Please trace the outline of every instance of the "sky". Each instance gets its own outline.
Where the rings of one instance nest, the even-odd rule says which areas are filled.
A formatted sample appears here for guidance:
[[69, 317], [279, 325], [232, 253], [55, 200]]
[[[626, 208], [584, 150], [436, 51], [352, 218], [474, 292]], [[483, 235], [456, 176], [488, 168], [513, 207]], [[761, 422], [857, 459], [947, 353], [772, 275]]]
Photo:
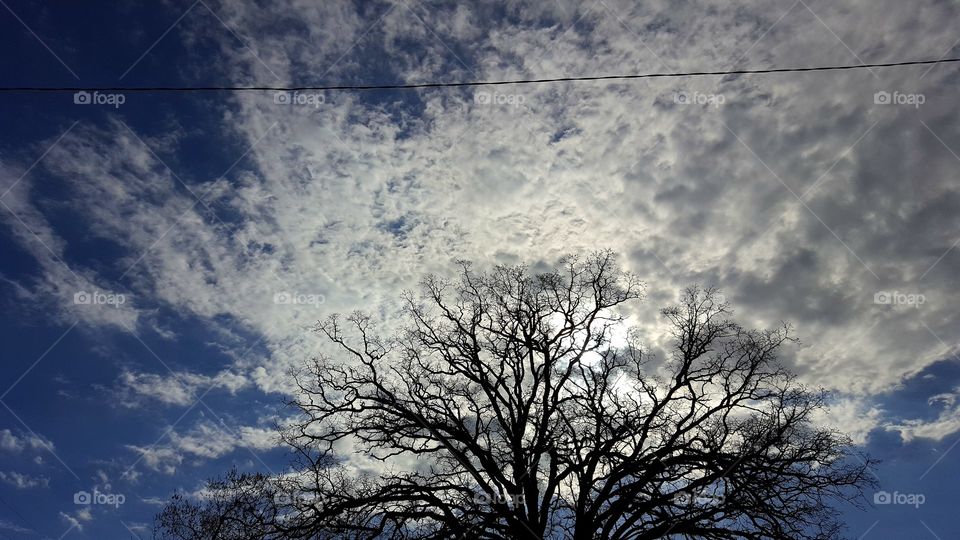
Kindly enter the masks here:
[[[289, 461], [272, 432], [288, 413], [289, 371], [327, 347], [310, 329], [315, 321], [333, 312], [368, 310], [387, 327], [395, 323], [399, 295], [428, 272], [449, 273], [460, 258], [484, 267], [500, 263], [554, 264], [563, 254], [609, 248], [646, 283], [646, 298], [628, 309], [652, 355], [668, 346], [659, 312], [692, 283], [719, 287], [743, 324], [763, 328], [789, 321], [800, 341], [781, 356], [803, 383], [832, 391], [831, 406], [818, 421], [845, 430], [862, 450], [882, 460], [865, 508], [842, 508], [852, 538], [955, 538], [960, 431], [960, 287], [960, 127], [955, 118], [960, 66], [940, 65], [830, 72], [359, 92], [127, 93], [0, 93], [0, 512], [0, 538], [149, 538], [154, 514], [175, 490], [193, 493], [226, 469], [278, 473]], [[0, 0], [0, 85], [98, 87], [399, 84], [874, 63], [960, 57], [955, 24], [960, 8], [953, 2], [876, 0], [503, 2], [175, 1], [95, 5]]]

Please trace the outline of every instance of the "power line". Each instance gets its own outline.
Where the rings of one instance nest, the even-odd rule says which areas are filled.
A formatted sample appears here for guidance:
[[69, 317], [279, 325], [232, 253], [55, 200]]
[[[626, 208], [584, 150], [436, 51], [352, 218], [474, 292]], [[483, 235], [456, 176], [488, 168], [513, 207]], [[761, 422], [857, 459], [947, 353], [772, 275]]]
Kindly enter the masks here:
[[367, 85], [301, 86], [206, 86], [184, 87], [170, 86], [136, 87], [109, 86], [95, 87], [0, 87], [0, 93], [49, 93], [91, 91], [139, 93], [208, 92], [263, 91], [345, 91], [391, 90], [460, 87], [515, 85], [568, 82], [629, 80], [640, 79], [765, 74], [854, 70], [864, 69], [953, 63], [960, 62], [960, 58], [946, 58], [946, 59], [846, 65], [711, 71], [650, 73], [642, 74], [568, 77], [487, 81], [449, 82], [404, 84]]

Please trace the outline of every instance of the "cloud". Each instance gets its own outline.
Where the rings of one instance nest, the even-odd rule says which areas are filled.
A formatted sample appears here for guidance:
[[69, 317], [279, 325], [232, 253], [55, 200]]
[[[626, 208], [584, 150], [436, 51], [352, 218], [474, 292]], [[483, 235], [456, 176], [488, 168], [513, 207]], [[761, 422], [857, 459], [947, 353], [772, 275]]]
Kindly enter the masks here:
[[0, 481], [19, 489], [26, 489], [40, 487], [49, 487], [49, 478], [43, 477], [35, 477], [14, 471], [5, 472], [0, 470]]
[[[135, 326], [139, 313], [131, 296], [118, 287], [105, 285], [105, 281], [90, 269], [77, 268], [65, 262], [67, 244], [51, 224], [31, 192], [34, 186], [31, 181], [19, 178], [19, 174], [5, 165], [0, 165], [0, 190], [6, 192], [0, 214], [0, 222], [5, 223], [20, 246], [36, 260], [40, 268], [29, 284], [7, 279], [13, 286], [13, 291], [24, 312], [52, 312], [61, 322], [68, 324], [80, 320], [94, 327], [109, 326], [128, 328]], [[47, 145], [54, 144], [52, 139]]]
[[917, 420], [908, 420], [901, 424], [890, 425], [885, 428], [889, 431], [894, 431], [899, 433], [903, 441], [907, 443], [919, 438], [940, 441], [946, 437], [960, 430], [960, 410], [955, 408], [941, 413], [936, 420], [928, 422]]
[[149, 469], [166, 474], [171, 475], [177, 471], [177, 467], [183, 462], [183, 456], [173, 448], [167, 447], [141, 447], [133, 445], [127, 445], [126, 448], [139, 455], [139, 460], [143, 462]]
[[840, 431], [850, 437], [855, 445], [865, 445], [871, 431], [881, 426], [883, 412], [880, 408], [869, 405], [860, 400], [851, 398], [845, 398], [830, 403], [827, 408], [818, 412], [814, 420], [817, 423]]
[[944, 393], [938, 394], [931, 396], [928, 400], [928, 405], [933, 405], [937, 403], [943, 403], [945, 407], [949, 407], [954, 405], [957, 402], [958, 392], [946, 392]]
[[184, 434], [175, 433], [171, 435], [173, 445], [184, 452], [201, 457], [210, 458], [220, 457], [230, 452], [238, 446], [259, 450], [266, 450], [274, 447], [276, 438], [272, 431], [245, 426], [241, 428], [238, 432], [234, 432], [221, 425], [216, 425], [212, 421], [199, 424]]
[[213, 376], [206, 376], [194, 373], [181, 371], [164, 376], [155, 374], [124, 371], [119, 377], [116, 390], [122, 403], [129, 407], [142, 405], [145, 400], [155, 401], [168, 405], [188, 406], [194, 404], [201, 395], [201, 391], [205, 393], [211, 389], [223, 389], [233, 394], [249, 386], [250, 382], [245, 376], [234, 371], [224, 370]]
[[139, 454], [144, 464], [150, 469], [167, 474], [174, 474], [180, 465], [187, 460], [203, 461], [222, 457], [240, 449], [246, 449], [255, 452], [266, 451], [277, 447], [279, 443], [276, 432], [271, 428], [252, 426], [229, 427], [224, 424], [205, 420], [197, 423], [187, 430], [182, 432], [170, 430], [168, 443], [148, 448], [128, 446], [129, 450]]
[[53, 443], [49, 440], [42, 436], [34, 433], [26, 434], [16, 434], [7, 428], [0, 430], [0, 449], [12, 452], [18, 453], [26, 449], [35, 450], [45, 450], [52, 451], [54, 447]]
[[152, 530], [153, 525], [151, 523], [125, 522], [124, 524], [126, 528], [133, 532], [137, 533], [144, 536], [149, 535]]
[[93, 520], [92, 512], [90, 507], [85, 507], [71, 513], [59, 512], [60, 517], [66, 521], [70, 526], [71, 530], [75, 528], [79, 531], [83, 531], [84, 524]]
[[25, 528], [5, 520], [0, 519], [0, 529], [10, 531], [16, 533], [24, 533], [22, 534], [35, 533], [32, 529]]
[[931, 396], [928, 400], [928, 405], [941, 404], [942, 409], [934, 420], [928, 420], [912, 419], [889, 424], [885, 426], [886, 431], [898, 432], [902, 440], [906, 443], [912, 442], [916, 439], [926, 439], [936, 441], [941, 441], [948, 436], [960, 430], [960, 408], [957, 404], [957, 398], [960, 394], [960, 389], [951, 392], [947, 392]]
[[[268, 258], [290, 271], [278, 274], [298, 288], [320, 287], [330, 308], [389, 305], [399, 288], [413, 285], [423, 271], [446, 269], [450, 259], [552, 261], [561, 253], [605, 246], [629, 255], [628, 264], [650, 282], [652, 299], [667, 297], [691, 281], [723, 286], [744, 322], [761, 325], [791, 320], [805, 344], [788, 359], [807, 381], [862, 396], [890, 389], [951, 351], [924, 328], [924, 324], [948, 344], [958, 337], [947, 323], [955, 295], [944, 272], [957, 261], [947, 250], [956, 239], [930, 230], [949, 230], [958, 193], [949, 180], [958, 163], [948, 149], [932, 151], [938, 137], [951, 147], [960, 142], [941, 85], [947, 74], [933, 70], [916, 90], [929, 95], [923, 109], [877, 106], [872, 99], [877, 90], [916, 87], [915, 76], [901, 71], [830, 76], [639, 82], [631, 85], [548, 85], [515, 87], [511, 96], [524, 98], [521, 106], [479, 103], [475, 93], [452, 90], [418, 92], [408, 104], [328, 92], [323, 109], [277, 106], [269, 96], [237, 96], [233, 128], [248, 139], [256, 168], [228, 198], [249, 218], [237, 232], [271, 248]], [[752, 19], [717, 5], [702, 27], [690, 28], [691, 8], [663, 12], [647, 6], [619, 5], [517, 12], [490, 18], [482, 6], [422, 12], [397, 7], [357, 45], [388, 58], [396, 80], [504, 78], [522, 73], [553, 74], [691, 69], [739, 58], [743, 65], [799, 65], [814, 57], [841, 63], [855, 60], [825, 25], [854, 29], [844, 40], [867, 47], [873, 34], [857, 34], [863, 17], [893, 32], [915, 24], [915, 12], [892, 7], [891, 16], [873, 20], [872, 10], [817, 8], [820, 19], [803, 9], [780, 20], [782, 9], [751, 5]], [[269, 21], [285, 10], [255, 12], [228, 2], [231, 20], [272, 51], [268, 63], [277, 74], [328, 70], [343, 79], [364, 73], [362, 64], [334, 62], [337, 51], [309, 49], [306, 34], [271, 34]], [[294, 342], [270, 342], [277, 362], [258, 368], [254, 378], [266, 389], [308, 346]], [[917, 56], [951, 45], [944, 22], [924, 16], [933, 31], [895, 56]], [[925, 293], [927, 301], [921, 308], [875, 303], [876, 293], [891, 290]], [[255, 58], [226, 51], [228, 75], [263, 72]], [[725, 96], [723, 107], [679, 105], [676, 93]], [[905, 129], [920, 139], [893, 155], [887, 147]], [[398, 27], [414, 33], [416, 43], [397, 43]], [[275, 318], [255, 323], [275, 336]], [[284, 58], [301, 69], [285, 70]], [[632, 28], [644, 28], [642, 41]]]

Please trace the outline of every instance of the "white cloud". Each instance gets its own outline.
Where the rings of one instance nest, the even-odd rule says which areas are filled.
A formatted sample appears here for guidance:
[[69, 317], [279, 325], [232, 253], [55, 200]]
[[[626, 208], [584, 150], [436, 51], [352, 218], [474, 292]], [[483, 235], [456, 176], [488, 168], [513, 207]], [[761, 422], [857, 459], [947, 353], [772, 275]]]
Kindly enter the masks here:
[[928, 398], [928, 405], [933, 405], [937, 403], [943, 403], [945, 407], [949, 407], [954, 405], [956, 403], [959, 392], [947, 392], [943, 393], [937, 394]]
[[870, 432], [879, 427], [883, 416], [883, 411], [876, 407], [868, 405], [857, 399], [847, 398], [830, 403], [827, 408], [818, 412], [815, 419], [817, 423], [840, 431], [850, 437], [854, 444], [864, 445]]
[[223, 389], [233, 394], [249, 386], [249, 380], [240, 373], [224, 370], [211, 377], [189, 372], [176, 372], [165, 376], [151, 373], [136, 373], [125, 370], [118, 379], [117, 388], [121, 401], [126, 406], [138, 406], [146, 399], [159, 401], [164, 404], [186, 406], [193, 405], [201, 395], [209, 389], [216, 388]]
[[14, 471], [5, 472], [0, 470], [0, 481], [19, 489], [26, 489], [40, 487], [49, 487], [49, 479], [45, 477], [36, 477]]
[[20, 452], [26, 449], [35, 450], [47, 450], [52, 451], [54, 447], [53, 443], [48, 439], [40, 435], [34, 433], [24, 434], [16, 434], [7, 428], [0, 430], [0, 449], [12, 452]]
[[[923, 110], [873, 106], [874, 91], [917, 84], [910, 72], [892, 71], [825, 77], [777, 77], [600, 84], [521, 86], [511, 89], [526, 98], [523, 107], [493, 107], [475, 103], [472, 91], [423, 91], [410, 111], [384, 100], [328, 92], [324, 109], [278, 107], [270, 96], [238, 95], [234, 127], [249, 140], [258, 168], [227, 198], [249, 218], [236, 232], [239, 238], [274, 247], [259, 266], [258, 283], [290, 279], [292, 287], [325, 292], [330, 310], [391, 305], [399, 288], [413, 285], [423, 271], [444, 269], [454, 256], [479, 261], [552, 260], [561, 253], [605, 246], [629, 255], [629, 265], [647, 279], [655, 300], [697, 280], [722, 285], [745, 322], [762, 325], [790, 319], [806, 343], [792, 359], [807, 381], [861, 396], [890, 389], [950, 351], [924, 329], [921, 319], [948, 343], [959, 336], [945, 321], [955, 294], [948, 284], [944, 260], [921, 282], [914, 283], [956, 239], [931, 235], [918, 219], [924, 208], [948, 222], [944, 199], [957, 200], [950, 176], [958, 165], [951, 154], [917, 142], [903, 151], [910, 166], [888, 164], [888, 142], [904, 129], [925, 133], [921, 119], [948, 142], [960, 142], [949, 126], [950, 108], [939, 87], [943, 72], [931, 70], [922, 86], [931, 96]], [[392, 58], [397, 80], [512, 77], [522, 73], [555, 74], [694, 69], [739, 58], [783, 13], [766, 3], [749, 6], [756, 18], [744, 19], [741, 11], [714, 5], [709, 19], [695, 18], [692, 9], [612, 4], [607, 7], [517, 11], [505, 20], [488, 21], [481, 6], [415, 14], [397, 7], [360, 43]], [[782, 20], [742, 61], [754, 65], [801, 65], [811, 57], [841, 63], [855, 60], [813, 14], [801, 9]], [[306, 35], [264, 31], [286, 8], [254, 13], [237, 4], [225, 5], [233, 21], [271, 49], [271, 70], [286, 74], [284, 58], [303, 69], [352, 76], [364, 70], [353, 62], [331, 65], [343, 48], [306, 49]], [[264, 311], [249, 319], [270, 337], [287, 334], [290, 340], [270, 340], [276, 361], [253, 374], [263, 389], [283, 384], [282, 372], [311, 348], [298, 340], [303, 314]], [[816, 8], [829, 26], [852, 29], [847, 41], [868, 48], [873, 34], [858, 33], [859, 21], [875, 12], [858, 4], [847, 10]], [[923, 15], [931, 31], [897, 56], [920, 56], [951, 44], [948, 27], [935, 15]], [[929, 299], [921, 310], [873, 304], [875, 292], [913, 286]], [[677, 91], [723, 93], [724, 108], [676, 106], [671, 98]], [[916, 11], [890, 5], [890, 14], [872, 22], [894, 33], [916, 23]], [[417, 55], [394, 45], [400, 27], [416, 38]], [[253, 58], [237, 55], [235, 73], [263, 72]], [[642, 42], [630, 28], [645, 28]]]
[[935, 441], [940, 441], [950, 435], [960, 431], [960, 407], [956, 404], [960, 389], [951, 392], [947, 392], [931, 396], [928, 400], [928, 404], [933, 406], [939, 403], [943, 407], [936, 419], [929, 421], [914, 419], [889, 424], [885, 427], [887, 431], [898, 432], [904, 442], [908, 443], [916, 439], [927, 439]]
[[219, 458], [239, 449], [247, 449], [254, 452], [269, 450], [278, 446], [279, 442], [274, 429], [254, 426], [229, 427], [224, 424], [206, 420], [202, 420], [183, 432], [171, 430], [169, 434], [169, 442], [149, 448], [128, 446], [129, 449], [140, 455], [143, 462], [150, 469], [168, 474], [174, 474], [182, 463], [187, 460], [206, 460]]
[[126, 522], [124, 524], [129, 530], [139, 534], [145, 536], [149, 535], [152, 530], [152, 523]]
[[140, 461], [150, 469], [170, 475], [175, 473], [178, 467], [183, 461], [183, 456], [174, 449], [169, 447], [156, 446], [150, 447], [141, 447], [133, 445], [127, 445], [127, 449], [132, 451], [140, 456]]
[[31, 529], [25, 528], [8, 521], [0, 519], [0, 529], [10, 531], [16, 533], [24, 533], [22, 534], [35, 533]]
[[79, 531], [83, 531], [84, 524], [93, 520], [92, 512], [90, 507], [85, 507], [70, 513], [60, 512], [59, 515], [63, 519], [69, 524], [71, 529], [75, 528]]
[[[134, 299], [128, 292], [109, 286], [91, 270], [71, 267], [64, 261], [66, 244], [46, 218], [39, 206], [33, 201], [32, 182], [26, 179], [16, 181], [20, 175], [5, 165], [0, 165], [0, 191], [8, 191], [3, 198], [4, 208], [0, 208], [0, 223], [5, 223], [22, 247], [35, 258], [41, 269], [31, 284], [15, 283], [14, 291], [25, 312], [40, 311], [53, 314], [67, 325], [78, 319], [94, 327], [109, 326], [128, 328], [135, 326], [139, 316]], [[115, 301], [118, 294], [124, 298], [122, 302]]]

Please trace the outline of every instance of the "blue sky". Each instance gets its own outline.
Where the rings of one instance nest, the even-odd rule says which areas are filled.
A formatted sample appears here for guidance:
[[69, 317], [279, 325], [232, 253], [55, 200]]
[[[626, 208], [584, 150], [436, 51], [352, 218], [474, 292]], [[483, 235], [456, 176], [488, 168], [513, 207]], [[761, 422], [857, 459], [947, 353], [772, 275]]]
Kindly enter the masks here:
[[[290, 390], [287, 370], [325, 349], [310, 324], [332, 311], [372, 310], [386, 327], [394, 324], [398, 295], [426, 272], [447, 272], [458, 257], [484, 264], [523, 261], [551, 263], [564, 253], [608, 246], [647, 282], [647, 298], [629, 313], [655, 355], [666, 343], [657, 311], [690, 282], [720, 286], [743, 323], [762, 327], [789, 320], [802, 342], [783, 355], [804, 382], [834, 391], [833, 405], [821, 422], [844, 430], [883, 464], [875, 472], [884, 492], [922, 496], [923, 505], [883, 504], [844, 510], [852, 538], [957, 538], [955, 479], [960, 471], [960, 377], [957, 270], [960, 263], [960, 128], [955, 121], [957, 66], [829, 73], [367, 93], [303, 93], [293, 105], [272, 93], [124, 94], [120, 105], [75, 103], [72, 94], [0, 94], [0, 303], [0, 396], [0, 538], [147, 538], [158, 506], [177, 489], [192, 493], [230, 467], [278, 474], [289, 461], [271, 435]], [[947, 2], [809, 1], [726, 3], [553, 2], [461, 5], [435, 3], [176, 2], [110, 7], [3, 1], [0, 12], [0, 81], [5, 86], [113, 86], [369, 84], [888, 62], [957, 56], [956, 7]], [[123, 504], [74, 504], [76, 493], [95, 491]]]

